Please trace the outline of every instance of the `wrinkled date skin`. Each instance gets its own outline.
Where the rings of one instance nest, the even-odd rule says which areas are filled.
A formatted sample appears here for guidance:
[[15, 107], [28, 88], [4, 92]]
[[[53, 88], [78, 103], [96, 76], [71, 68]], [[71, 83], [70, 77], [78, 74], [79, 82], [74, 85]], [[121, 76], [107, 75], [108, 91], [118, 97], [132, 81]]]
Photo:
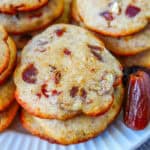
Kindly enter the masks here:
[[142, 71], [138, 71], [130, 75], [128, 84], [126, 100], [127, 100], [126, 103], [124, 114], [124, 121], [126, 125], [130, 128], [135, 130], [139, 130], [143, 129], [148, 125], [150, 118], [150, 108], [149, 110], [150, 102], [150, 78], [148, 74], [146, 72]]
[[131, 66], [133, 67], [128, 67], [124, 68], [123, 73], [124, 73], [123, 82], [126, 87], [128, 79], [128, 78], [130, 74], [134, 73], [140, 70], [140, 71], [144, 71], [145, 72], [150, 76], [150, 69], [148, 68], [143, 67], [139, 66]]

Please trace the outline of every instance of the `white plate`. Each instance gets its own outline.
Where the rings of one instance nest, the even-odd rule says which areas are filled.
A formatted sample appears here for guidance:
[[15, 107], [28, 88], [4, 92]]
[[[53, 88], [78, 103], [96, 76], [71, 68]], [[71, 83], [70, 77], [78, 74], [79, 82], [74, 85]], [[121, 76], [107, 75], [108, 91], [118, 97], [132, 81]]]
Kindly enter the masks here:
[[19, 122], [18, 119], [14, 121], [14, 123], [10, 129], [0, 135], [0, 150], [101, 150], [121, 150], [123, 149], [128, 150], [132, 150], [138, 147], [147, 140], [150, 136], [150, 124], [145, 130], [139, 131], [134, 131], [129, 129], [123, 124], [121, 118], [123, 117], [119, 117], [106, 131], [96, 138], [85, 143], [78, 144], [76, 145], [66, 146], [62, 146], [54, 144], [51, 144], [47, 142], [36, 137], [32, 136], [25, 131], [18, 122]]

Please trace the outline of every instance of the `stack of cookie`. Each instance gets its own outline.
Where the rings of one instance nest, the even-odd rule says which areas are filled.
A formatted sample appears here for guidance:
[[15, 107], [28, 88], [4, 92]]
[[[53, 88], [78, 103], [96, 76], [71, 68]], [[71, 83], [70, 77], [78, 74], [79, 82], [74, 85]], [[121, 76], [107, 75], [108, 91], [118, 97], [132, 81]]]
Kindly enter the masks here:
[[[28, 42], [28, 41], [32, 39], [32, 37], [33, 37], [42, 32], [45, 28], [43, 28], [39, 30], [34, 32], [30, 32], [17, 36], [13, 36], [14, 39], [16, 43], [18, 49], [22, 49]], [[64, 2], [64, 7], [63, 11], [60, 11], [59, 17], [58, 17], [52, 22], [53, 24], [56, 23], [69, 23], [70, 21], [70, 14], [71, 8], [70, 10], [71, 2], [73, 0], [63, 0]], [[60, 4], [62, 5], [62, 3], [60, 0]]]
[[0, 132], [1, 132], [7, 128], [10, 125], [14, 118], [17, 112], [18, 108], [18, 104], [14, 101], [15, 99], [14, 95], [15, 91], [15, 86], [13, 81], [12, 80], [11, 76], [15, 65], [16, 59], [16, 47], [13, 41], [8, 35], [4, 28], [1, 25], [0, 28], [0, 67]]
[[119, 56], [119, 60], [121, 61], [124, 66], [133, 66], [137, 65], [145, 67], [150, 67], [150, 27], [149, 23], [150, 15], [150, 0], [135, 0], [137, 1], [131, 0], [107, 0], [109, 1], [101, 0], [94, 1], [88, 0], [82, 0], [82, 4], [80, 0], [73, 0], [72, 5], [72, 14], [73, 22], [79, 25], [83, 26], [96, 33], [99, 38], [102, 39], [108, 49], [117, 56]]
[[64, 0], [35, 0], [31, 1], [17, 0], [10, 1], [12, 0], [2, 0], [0, 3], [0, 17], [1, 23], [6, 29], [10, 34], [15, 35], [14, 39], [18, 48], [23, 48], [27, 41], [34, 35], [41, 30], [45, 29], [48, 26], [54, 22], [57, 18], [63, 14], [64, 4]]
[[52, 142], [66, 145], [85, 141], [98, 135], [107, 128], [107, 127], [116, 117], [119, 113], [121, 108], [123, 95], [122, 80], [122, 67], [118, 61], [114, 58], [101, 41], [90, 32], [83, 28], [72, 25], [62, 24], [58, 24], [50, 27], [42, 33], [34, 37], [24, 48], [21, 54], [21, 60], [16, 69], [14, 75], [14, 80], [16, 87], [15, 97], [23, 109], [20, 115], [21, 117], [21, 121], [24, 127], [33, 134]]

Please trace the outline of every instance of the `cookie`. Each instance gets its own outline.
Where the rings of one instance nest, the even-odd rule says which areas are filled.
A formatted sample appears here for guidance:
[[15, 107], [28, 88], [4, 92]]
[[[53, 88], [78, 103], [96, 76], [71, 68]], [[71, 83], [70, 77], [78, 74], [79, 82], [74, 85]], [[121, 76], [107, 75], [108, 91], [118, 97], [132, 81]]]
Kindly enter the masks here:
[[48, 0], [27, 0], [29, 1], [25, 0], [27, 1], [23, 0], [1, 0], [0, 3], [0, 12], [12, 14], [17, 13], [19, 11], [29, 11], [38, 9], [43, 6], [47, 4], [48, 2]]
[[136, 55], [127, 57], [119, 57], [119, 59], [123, 66], [127, 67], [134, 66], [139, 66], [143, 67], [150, 68], [150, 50], [146, 50], [148, 51], [145, 51]]
[[73, 0], [64, 0], [64, 5], [65, 5], [63, 14], [59, 19], [58, 17], [58, 21], [57, 19], [55, 23], [69, 23], [70, 21], [70, 14], [71, 8], [70, 10], [71, 5], [71, 1]]
[[15, 86], [13, 81], [11, 80], [13, 79], [9, 79], [5, 84], [1, 85], [0, 86], [0, 112], [3, 111], [10, 106], [15, 99], [14, 95], [15, 91]]
[[17, 53], [16, 46], [13, 40], [9, 37], [8, 37], [7, 41], [10, 51], [10, 58], [8, 66], [0, 75], [0, 85], [3, 84], [4, 84], [4, 83], [11, 74], [13, 71], [15, 64], [16, 66], [16, 62], [17, 56], [16, 58]]
[[0, 132], [4, 131], [5, 129], [9, 127], [13, 120], [16, 115], [16, 114], [18, 110], [19, 106], [15, 101], [8, 109], [3, 112], [0, 113]]
[[137, 54], [149, 49], [150, 49], [150, 23], [145, 29], [140, 32], [137, 33], [133, 35], [117, 38], [110, 37], [106, 36], [100, 36], [100, 37], [104, 42], [106, 47], [115, 54], [117, 55], [124, 56], [128, 56]]
[[[20, 49], [24, 48], [24, 47], [28, 42], [28, 41], [32, 39], [32, 37], [40, 33], [41, 32], [43, 31], [41, 30], [39, 31], [34, 32], [30, 33], [32, 32], [22, 35], [12, 35], [13, 38], [15, 42], [18, 49]], [[63, 12], [62, 16], [57, 19], [55, 23], [69, 23], [70, 21], [70, 10], [71, 0], [64, 0], [65, 4], [64, 12]]]
[[110, 0], [100, 0], [94, 1], [88, 0], [84, 0], [81, 2], [80, 0], [76, 0], [77, 10], [79, 14], [87, 28], [102, 34], [115, 37], [129, 35], [137, 32], [143, 29], [148, 23], [148, 18], [149, 16], [147, 15], [149, 11], [147, 6], [149, 6], [150, 5], [150, 1], [148, 0], [135, 0], [137, 1], [129, 0], [116, 0], [118, 1]]
[[1, 24], [4, 25], [4, 26], [9, 33], [16, 34], [20, 34], [27, 33], [32, 31], [36, 31], [42, 29], [46, 27], [50, 24], [58, 17], [62, 14], [63, 9], [64, 5], [63, 0], [49, 0], [48, 4], [44, 7], [38, 10], [30, 12], [18, 13], [14, 15], [12, 15], [2, 14], [1, 12], [0, 16]]
[[23, 126], [30, 132], [34, 135], [36, 135], [40, 137], [41, 138], [48, 140], [49, 142], [61, 144], [65, 145], [74, 144], [86, 141], [92, 138], [97, 136], [107, 128], [115, 119], [119, 113], [122, 105], [123, 89], [120, 87], [118, 87], [115, 92], [115, 99], [112, 106], [111, 107], [108, 112], [98, 117], [90, 117], [82, 115], [65, 121], [55, 120], [42, 119], [35, 117], [24, 111], [21, 112], [21, 121]]
[[7, 68], [9, 61], [10, 53], [9, 48], [7, 43], [8, 35], [4, 28], [1, 26], [0, 27], [0, 74]]
[[83, 113], [87, 115], [94, 116], [99, 115], [107, 111], [111, 106], [113, 102], [114, 98], [114, 87], [121, 84], [122, 73], [121, 66], [118, 62], [105, 48], [102, 42], [88, 31], [80, 27], [75, 26], [71, 25], [59, 24], [58, 25], [54, 25], [49, 28], [41, 34], [32, 39], [24, 49], [22, 53], [21, 61], [20, 65], [16, 69], [14, 77], [15, 83], [17, 87], [16, 96], [17, 101], [28, 111], [33, 114], [40, 117], [45, 118], [51, 118], [66, 119], [78, 114]]
[[[112, 37], [104, 36], [100, 34], [96, 34], [96, 36], [100, 38], [104, 42], [106, 47], [115, 54], [117, 55], [124, 56], [134, 55], [141, 52], [149, 49], [150, 47], [150, 25], [148, 24], [146, 28], [143, 30], [139, 32], [129, 36], [114, 38], [116, 37]], [[72, 15], [73, 23], [77, 25], [83, 26], [83, 27], [85, 26], [82, 21], [76, 10], [76, 0], [73, 0], [72, 5]]]

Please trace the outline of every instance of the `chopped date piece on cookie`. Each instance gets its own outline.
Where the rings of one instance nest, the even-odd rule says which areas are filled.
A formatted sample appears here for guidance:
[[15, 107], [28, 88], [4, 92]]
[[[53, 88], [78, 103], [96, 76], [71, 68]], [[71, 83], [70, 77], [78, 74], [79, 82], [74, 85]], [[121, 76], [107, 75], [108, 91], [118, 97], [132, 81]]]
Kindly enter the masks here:
[[27, 66], [27, 67], [23, 72], [22, 77], [25, 82], [32, 84], [36, 83], [37, 77], [36, 79], [38, 72], [38, 71], [34, 65], [35, 64], [31, 64]]
[[141, 10], [140, 8], [132, 5], [129, 5], [126, 10], [126, 12], [125, 12], [127, 16], [131, 18], [136, 16]]
[[55, 32], [58, 37], [64, 36], [63, 35], [66, 30], [65, 28], [61, 29], [57, 29]]
[[88, 47], [93, 50], [103, 51], [102, 50], [104, 49], [98, 46], [88, 44]]
[[114, 18], [111, 12], [107, 11], [103, 12], [99, 14], [104, 17], [107, 21], [112, 21]]
[[55, 84], [59, 84], [59, 83], [61, 79], [61, 72], [59, 71], [58, 70], [55, 74], [54, 81], [55, 79]]
[[48, 85], [47, 84], [43, 84], [41, 87], [41, 91], [43, 95], [47, 98], [49, 97], [48, 91], [47, 88]]
[[71, 51], [66, 48], [64, 50], [64, 54], [67, 55], [71, 55]]
[[57, 96], [61, 94], [62, 92], [61, 91], [53, 90], [51, 91], [52, 95], [53, 96]]
[[92, 45], [88, 45], [88, 48], [90, 48], [91, 52], [98, 60], [102, 61], [103, 60], [101, 55], [100, 52], [100, 51], [104, 50], [100, 47]]
[[38, 98], [41, 98], [42, 94], [40, 93], [38, 93], [36, 94]]
[[73, 97], [77, 96], [79, 88], [80, 87], [75, 86], [71, 88], [73, 89], [70, 90], [70, 96]]
[[98, 60], [102, 61], [103, 59], [101, 55], [97, 52], [93, 50], [91, 50], [91, 52]]

